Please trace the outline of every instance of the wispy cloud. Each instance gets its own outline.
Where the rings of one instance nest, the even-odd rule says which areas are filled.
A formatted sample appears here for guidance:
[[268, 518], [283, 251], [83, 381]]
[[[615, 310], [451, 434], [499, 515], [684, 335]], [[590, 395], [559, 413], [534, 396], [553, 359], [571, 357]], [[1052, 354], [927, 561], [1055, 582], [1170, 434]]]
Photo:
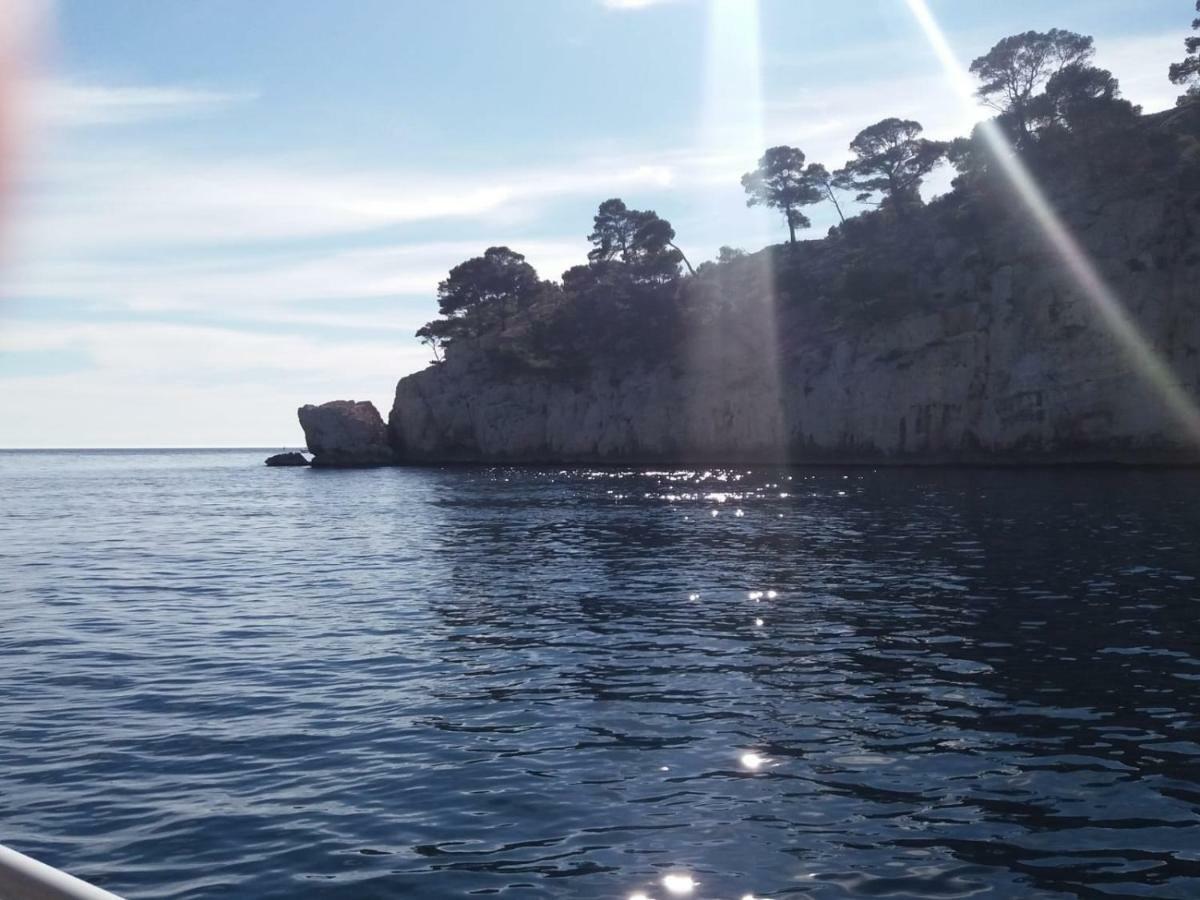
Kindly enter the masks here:
[[26, 88], [31, 109], [37, 120], [52, 127], [75, 127], [124, 124], [171, 116], [193, 115], [216, 111], [231, 105], [257, 100], [257, 94], [250, 92], [226, 92], [201, 88], [95, 84], [61, 79], [47, 79], [29, 83]]
[[627, 11], [641, 10], [653, 7], [682, 2], [682, 0], [601, 0], [602, 5], [607, 9]]
[[397, 376], [397, 349], [391, 340], [343, 340], [334, 344], [303, 336], [257, 333], [224, 327], [122, 321], [106, 323], [19, 323], [6, 328], [0, 336], [0, 352], [77, 350], [96, 368], [133, 377], [152, 375], [155, 382], [207, 380], [240, 380], [249, 372], [285, 374], [313, 383], [343, 374], [347, 363], [353, 359], [355, 370], [388, 384]]
[[[121, 442], [127, 446], [242, 444], [247, 440], [296, 441], [295, 409], [300, 405], [341, 396], [373, 400], [386, 416], [396, 378], [427, 363], [426, 348], [393, 340], [335, 340], [249, 332], [226, 328], [123, 322], [96, 324], [54, 322], [7, 325], [0, 337], [0, 353], [68, 353], [85, 363], [86, 373], [6, 377], [0, 396], [0, 446], [49, 446], [96, 445], [98, 436], [111, 433], [112, 415], [122, 416]], [[45, 409], [61, 409], [62, 420], [46, 417]]]
[[[48, 301], [68, 298], [83, 308], [114, 313], [216, 313], [229, 322], [268, 321], [277, 325], [330, 324], [345, 328], [413, 330], [430, 316], [436, 286], [454, 264], [482, 252], [489, 243], [506, 243], [523, 253], [545, 277], [555, 277], [585, 256], [584, 241], [522, 239], [498, 231], [494, 241], [453, 241], [399, 244], [346, 249], [307, 249], [248, 256], [216, 254], [185, 263], [174, 259], [29, 261], [9, 273], [4, 293], [12, 297]], [[347, 303], [407, 297], [426, 301], [406, 314], [400, 307], [382, 321], [377, 310], [358, 317], [347, 311]], [[319, 301], [337, 314], [314, 312], [312, 303]]]
[[929, 137], [948, 138], [968, 134], [975, 123], [989, 114], [981, 107], [973, 114], [964, 111], [958, 95], [939, 75], [929, 74], [893, 79], [885, 91], [878, 82], [852, 83], [814, 88], [801, 88], [778, 96], [767, 105], [765, 129], [768, 142], [798, 144], [814, 158], [838, 166], [848, 157], [848, 144], [860, 130], [886, 117], [912, 118], [920, 121]]
[[73, 253], [132, 245], [143, 248], [170, 245], [226, 244], [359, 234], [413, 223], [490, 217], [507, 221], [528, 216], [523, 210], [575, 196], [604, 198], [616, 191], [664, 187], [675, 177], [672, 167], [630, 159], [596, 159], [567, 162], [538, 171], [517, 169], [452, 173], [434, 170], [344, 170], [278, 161], [272, 164], [252, 160], [186, 159], [139, 153], [76, 156], [46, 159], [24, 191], [21, 229], [39, 248], [53, 247]]
[[[304, 383], [300, 390], [293, 387], [291, 374], [250, 381], [233, 388], [227, 382], [155, 383], [151, 378], [97, 373], [6, 379], [0, 397], [0, 447], [206, 447], [259, 445], [277, 447], [303, 445], [303, 438], [296, 419], [296, 409], [303, 404], [335, 399], [372, 400], [386, 418], [390, 408], [392, 379], [386, 383], [362, 379], [352, 360], [347, 359], [339, 375], [321, 384]], [[403, 371], [404, 362], [398, 359], [394, 370]]]

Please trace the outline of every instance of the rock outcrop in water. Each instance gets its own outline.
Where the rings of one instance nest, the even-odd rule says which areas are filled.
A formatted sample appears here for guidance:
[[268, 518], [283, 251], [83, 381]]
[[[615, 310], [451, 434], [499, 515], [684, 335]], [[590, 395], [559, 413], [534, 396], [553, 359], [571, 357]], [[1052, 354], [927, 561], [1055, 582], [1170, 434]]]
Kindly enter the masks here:
[[328, 401], [318, 406], [306, 405], [298, 410], [299, 421], [304, 431], [307, 447], [314, 454], [312, 465], [318, 467], [361, 467], [393, 464], [395, 458], [388, 440], [388, 431], [378, 411], [371, 402]]
[[[980, 179], [899, 221], [871, 212], [827, 237], [706, 267], [682, 285], [670, 327], [661, 327], [661, 349], [628, 354], [596, 339], [592, 350], [574, 354], [543, 350], [546, 314], [535, 310], [500, 333], [455, 343], [446, 361], [398, 382], [386, 439], [399, 461], [670, 462], [1041, 463], [1045, 462], [1200, 463], [1200, 447], [1148, 373], [1147, 359], [1115, 337], [1106, 298], [1086, 289], [1001, 182]], [[1138, 138], [1139, 165], [1091, 172], [1092, 164], [1037, 171], [1052, 203], [1179, 390], [1195, 404], [1200, 397], [1200, 119], [1199, 109], [1146, 118]], [[384, 459], [383, 438], [372, 429], [369, 456]]]
[[265, 461], [265, 465], [269, 467], [302, 467], [309, 466], [310, 462], [302, 453], [296, 452], [286, 452], [269, 456]]

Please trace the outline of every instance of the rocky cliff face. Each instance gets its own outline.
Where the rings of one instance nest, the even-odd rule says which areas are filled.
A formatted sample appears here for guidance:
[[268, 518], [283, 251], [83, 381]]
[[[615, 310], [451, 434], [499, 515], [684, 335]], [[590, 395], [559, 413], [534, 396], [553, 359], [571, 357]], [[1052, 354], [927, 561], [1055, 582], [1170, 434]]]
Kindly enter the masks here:
[[[863, 304], [856, 317], [804, 314], [804, 297], [750, 304], [763, 319], [756, 347], [697, 332], [683, 341], [683, 352], [657, 363], [597, 365], [573, 376], [501, 370], [481, 348], [459, 347], [447, 362], [399, 381], [389, 423], [390, 439], [402, 460], [605, 462], [687, 461], [894, 462], [1057, 462], [1200, 463], [1200, 446], [1142, 371], [1142, 362], [1114, 337], [1096, 304], [1024, 216], [1015, 215], [968, 238], [945, 226], [896, 258], [918, 268], [913, 284], [920, 301], [900, 313], [883, 302]], [[1193, 403], [1200, 403], [1200, 192], [1147, 183], [1122, 185], [1079, 202], [1059, 203], [1064, 217], [1158, 357]], [[806, 291], [820, 295], [831, 272], [818, 268], [805, 276]]]

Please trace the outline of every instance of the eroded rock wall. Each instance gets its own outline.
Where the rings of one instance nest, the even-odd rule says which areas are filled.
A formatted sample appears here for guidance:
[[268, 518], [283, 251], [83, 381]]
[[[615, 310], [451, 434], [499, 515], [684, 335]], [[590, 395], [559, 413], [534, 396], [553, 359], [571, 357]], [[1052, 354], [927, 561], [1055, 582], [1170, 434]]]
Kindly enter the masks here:
[[[706, 340], [703, 351], [658, 364], [597, 366], [584, 376], [500, 372], [482, 354], [464, 348], [445, 363], [399, 381], [389, 424], [391, 440], [403, 460], [640, 462], [644, 461], [1059, 462], [1200, 463], [1200, 448], [1147, 373], [1146, 356], [1114, 336], [1114, 317], [1104, 297], [1088, 291], [1029, 223], [1017, 218], [982, 241], [944, 236], [932, 250], [937, 262], [921, 273], [922, 290], [936, 301], [909, 315], [880, 317], [879, 321], [831, 321], [823, 327], [779, 309], [771, 344], [754, 353]], [[1200, 209], [1197, 197], [1168, 190], [1125, 193], [1065, 211], [1067, 223], [1152, 351], [1192, 403], [1200, 402]]]

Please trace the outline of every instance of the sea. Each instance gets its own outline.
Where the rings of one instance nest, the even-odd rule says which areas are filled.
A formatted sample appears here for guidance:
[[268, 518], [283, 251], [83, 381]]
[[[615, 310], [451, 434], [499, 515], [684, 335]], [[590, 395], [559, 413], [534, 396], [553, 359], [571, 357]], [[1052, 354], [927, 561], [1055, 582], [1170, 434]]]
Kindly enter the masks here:
[[1200, 898], [1200, 471], [1091, 469], [592, 468], [442, 467], [339, 471], [265, 468], [266, 450], [5, 452], [0, 453], [0, 842], [130, 898], [799, 898]]

